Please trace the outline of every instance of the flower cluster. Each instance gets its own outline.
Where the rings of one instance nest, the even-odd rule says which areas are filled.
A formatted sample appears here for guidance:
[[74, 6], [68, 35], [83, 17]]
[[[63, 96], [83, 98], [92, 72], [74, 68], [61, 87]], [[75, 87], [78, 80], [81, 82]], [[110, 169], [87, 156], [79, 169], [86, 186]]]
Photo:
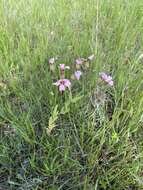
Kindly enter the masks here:
[[57, 82], [53, 83], [55, 85], [59, 87], [59, 91], [61, 92], [65, 91], [66, 88], [70, 89], [71, 84], [70, 80], [65, 78], [65, 71], [66, 69], [70, 69], [70, 67], [69, 66], [65, 66], [65, 64], [60, 64], [59, 69], [60, 67], [60, 78]]
[[66, 88], [70, 89], [71, 84], [70, 80], [63, 78], [65, 79], [61, 79], [54, 83], [52, 84], [58, 86], [59, 88], [60, 93], [61, 92], [65, 91]]
[[114, 84], [113, 80], [111, 76], [106, 74], [105, 72], [103, 72], [99, 73], [100, 76], [103, 81], [104, 81], [111, 86], [115, 85]]
[[[60, 92], [64, 92], [66, 89], [70, 89], [71, 87], [71, 81], [72, 80], [78, 80], [78, 82], [83, 74], [84, 68], [88, 68], [90, 66], [90, 62], [94, 60], [95, 56], [94, 53], [87, 58], [77, 58], [75, 61], [75, 65], [72, 66], [73, 69], [74, 67], [74, 71], [71, 77], [71, 80], [67, 78], [65, 76], [65, 72], [66, 70], [70, 70], [70, 67], [64, 64], [60, 64], [59, 66], [60, 74], [60, 79], [56, 82], [53, 83], [53, 85], [57, 86]], [[114, 84], [113, 80], [111, 76], [103, 72], [99, 73], [101, 79], [105, 82], [110, 86], [113, 86]], [[50, 70], [53, 72], [55, 68], [55, 61], [57, 60], [57, 56], [56, 58], [52, 57], [54, 58], [50, 58], [49, 61]]]

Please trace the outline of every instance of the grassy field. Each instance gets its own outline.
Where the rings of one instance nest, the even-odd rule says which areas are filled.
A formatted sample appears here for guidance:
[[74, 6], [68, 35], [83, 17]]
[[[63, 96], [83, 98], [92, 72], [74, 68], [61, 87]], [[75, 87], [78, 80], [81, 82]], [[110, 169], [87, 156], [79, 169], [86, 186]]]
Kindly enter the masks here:
[[[0, 190], [139, 190], [143, 189], [143, 55], [143, 0], [0, 0]], [[60, 76], [58, 67], [60, 63], [70, 66], [71, 70], [66, 70], [66, 77], [72, 81], [71, 90], [67, 90], [61, 94], [53, 83], [58, 80]], [[71, 80], [70, 78], [75, 68], [75, 60], [80, 57], [86, 58], [93, 54], [95, 55], [95, 59], [87, 64], [87, 68], [82, 68], [82, 75], [80, 80]], [[105, 72], [113, 76], [114, 86], [110, 86], [100, 79], [99, 72]], [[51, 72], [48, 60], [54, 57], [58, 58], [54, 64], [55, 70]]]

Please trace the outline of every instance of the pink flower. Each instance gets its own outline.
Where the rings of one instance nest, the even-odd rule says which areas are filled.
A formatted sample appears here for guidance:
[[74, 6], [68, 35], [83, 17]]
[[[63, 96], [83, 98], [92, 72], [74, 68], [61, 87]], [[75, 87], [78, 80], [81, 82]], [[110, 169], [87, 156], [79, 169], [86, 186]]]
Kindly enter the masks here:
[[95, 57], [95, 55], [93, 54], [89, 56], [88, 59], [90, 61], [92, 61]]
[[115, 85], [114, 84], [113, 80], [111, 76], [106, 74], [107, 73], [102, 72], [100, 73], [99, 74], [102, 80], [109, 84], [111, 86]]
[[65, 91], [66, 87], [67, 88], [69, 89], [71, 85], [71, 82], [67, 79], [61, 79], [56, 82], [52, 84], [55, 85], [59, 87], [59, 91], [61, 92]]
[[115, 85], [114, 84], [114, 82], [112, 80], [107, 83], [111, 86]]
[[83, 58], [79, 58], [77, 59], [76, 60], [76, 64], [79, 65], [83, 64], [84, 60]]
[[82, 72], [80, 70], [76, 70], [78, 71], [75, 71], [74, 75], [77, 80], [79, 80], [82, 74]]
[[65, 66], [65, 64], [60, 64], [60, 70], [63, 71], [66, 69], [70, 69], [70, 67], [69, 66]]

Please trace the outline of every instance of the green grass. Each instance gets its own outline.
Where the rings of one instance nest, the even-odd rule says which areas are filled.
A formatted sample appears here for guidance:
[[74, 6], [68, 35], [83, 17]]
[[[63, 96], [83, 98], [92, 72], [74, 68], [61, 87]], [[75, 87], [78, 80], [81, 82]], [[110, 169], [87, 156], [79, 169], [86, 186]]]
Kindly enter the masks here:
[[[143, 2], [138, 0], [31, 0], [0, 0], [0, 135], [0, 189], [5, 190], [122, 190], [143, 190], [143, 94], [143, 60], [138, 60], [138, 58], [143, 52]], [[71, 93], [67, 92], [61, 96], [56, 87], [52, 85], [54, 79], [59, 79], [58, 70], [54, 75], [49, 72], [48, 58], [58, 56], [57, 64], [64, 63], [72, 67], [74, 60], [78, 57], [87, 57], [93, 53], [96, 55], [96, 59], [92, 62], [88, 71], [83, 75], [82, 80], [76, 83], [72, 86]], [[112, 88], [105, 85], [99, 80], [99, 74], [102, 70], [108, 72], [113, 76], [115, 86]], [[48, 133], [48, 127], [54, 127], [49, 134]], [[70, 70], [66, 73], [70, 77]]]

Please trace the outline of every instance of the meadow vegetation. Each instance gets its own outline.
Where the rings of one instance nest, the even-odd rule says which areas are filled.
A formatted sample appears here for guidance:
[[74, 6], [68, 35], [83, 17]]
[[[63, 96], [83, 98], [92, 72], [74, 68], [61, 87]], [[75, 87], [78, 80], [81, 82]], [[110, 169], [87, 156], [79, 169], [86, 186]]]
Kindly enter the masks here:
[[[143, 55], [143, 2], [139, 0], [0, 0], [0, 190], [139, 190], [143, 189]], [[72, 82], [69, 88], [59, 93], [57, 82], [60, 76], [59, 64], [71, 67], [65, 71], [66, 78]], [[70, 79], [76, 67], [75, 60], [82, 58], [87, 59], [91, 54], [96, 55], [92, 61], [86, 61], [85, 67], [80, 68], [82, 73], [80, 80]], [[112, 77], [114, 85], [110, 85], [102, 80], [101, 73], [103, 72]], [[54, 70], [49, 63], [49, 59], [58, 57], [54, 64]]]

